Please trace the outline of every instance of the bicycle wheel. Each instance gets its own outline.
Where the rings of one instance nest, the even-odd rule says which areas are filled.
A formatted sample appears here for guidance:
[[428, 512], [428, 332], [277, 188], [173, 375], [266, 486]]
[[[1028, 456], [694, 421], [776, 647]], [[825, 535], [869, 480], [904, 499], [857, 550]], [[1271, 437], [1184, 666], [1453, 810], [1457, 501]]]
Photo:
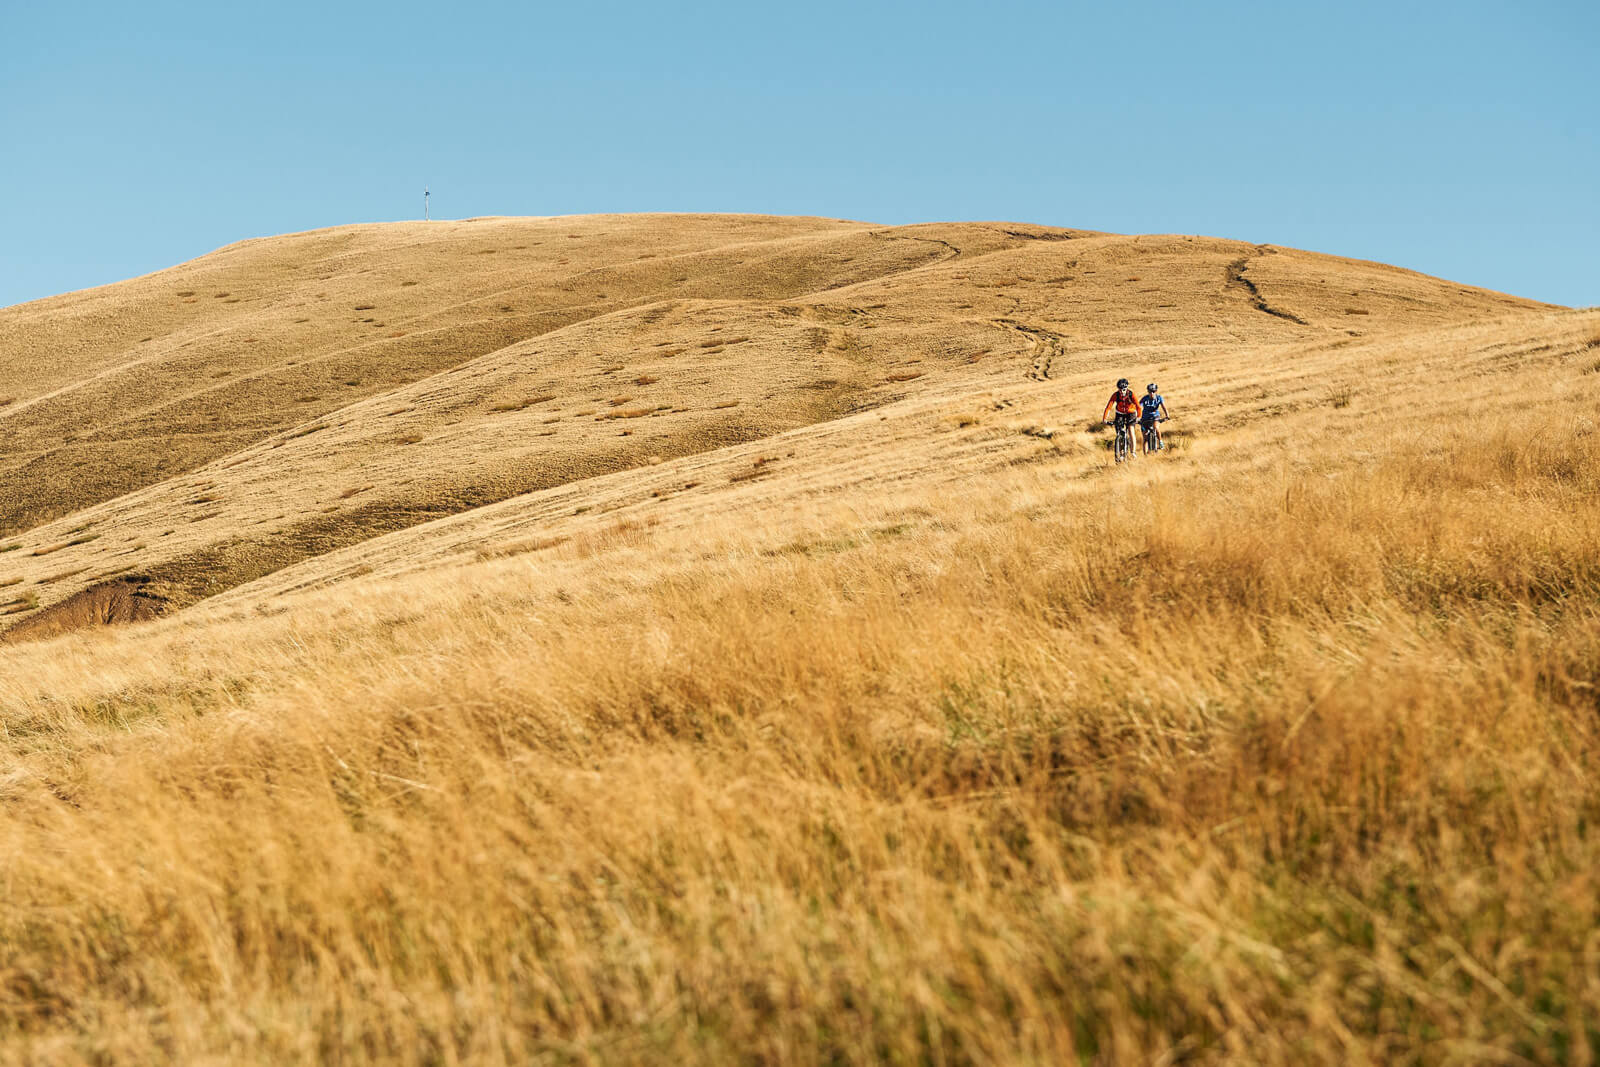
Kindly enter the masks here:
[[1130, 457], [1132, 445], [1131, 438], [1126, 428], [1118, 427], [1115, 443], [1115, 460], [1118, 465]]

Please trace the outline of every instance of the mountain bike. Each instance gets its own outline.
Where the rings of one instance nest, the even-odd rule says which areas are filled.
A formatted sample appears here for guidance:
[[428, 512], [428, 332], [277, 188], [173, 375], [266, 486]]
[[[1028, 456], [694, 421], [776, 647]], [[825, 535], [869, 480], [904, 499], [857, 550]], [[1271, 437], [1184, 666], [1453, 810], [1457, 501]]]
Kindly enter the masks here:
[[1131, 421], [1119, 418], [1115, 421], [1116, 435], [1114, 443], [1114, 449], [1115, 462], [1119, 464], [1134, 456], [1134, 442], [1131, 430]]
[[1141, 427], [1143, 436], [1143, 446], [1146, 454], [1163, 450], [1165, 446], [1157, 426], [1159, 422], [1168, 421], [1163, 418], [1147, 427]]

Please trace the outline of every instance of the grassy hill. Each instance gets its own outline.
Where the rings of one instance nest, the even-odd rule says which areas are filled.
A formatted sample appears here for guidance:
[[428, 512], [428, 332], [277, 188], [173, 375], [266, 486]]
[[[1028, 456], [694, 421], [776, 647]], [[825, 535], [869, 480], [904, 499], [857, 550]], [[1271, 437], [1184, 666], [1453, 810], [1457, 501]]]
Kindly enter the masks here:
[[[167, 272], [0, 312], [0, 350], [9, 368], [0, 420], [0, 533], [16, 551], [0, 580], [18, 579], [33, 598], [11, 606], [10, 631], [35, 634], [73, 626], [116, 603], [167, 611], [372, 537], [498, 501], [683, 457], [700, 456], [886, 404], [974, 394], [999, 384], [1103, 380], [1118, 350], [1134, 346], [1153, 369], [1266, 344], [1320, 348], [1391, 331], [1481, 319], [1537, 306], [1381, 266], [1203, 238], [1114, 236], [1017, 226], [976, 224], [885, 228], [827, 220], [713, 216], [602, 216], [355, 227], [242, 243]], [[1092, 414], [1093, 399], [1071, 400], [1049, 386], [1030, 393]]]
[[[1587, 943], [1596, 927], [1600, 658], [1600, 311], [1556, 308], [1368, 263], [1206, 237], [1109, 235], [1002, 223], [880, 227], [835, 220], [713, 216], [599, 216], [355, 227], [249, 242], [142, 279], [0, 311], [0, 597], [9, 643], [0, 648], [0, 848], [9, 858], [0, 917], [0, 1059], [944, 1062], [1494, 1060], [1584, 1063], [1600, 1039]], [[1112, 466], [1098, 415], [1117, 376], [1160, 381], [1174, 414], [1166, 454]]]

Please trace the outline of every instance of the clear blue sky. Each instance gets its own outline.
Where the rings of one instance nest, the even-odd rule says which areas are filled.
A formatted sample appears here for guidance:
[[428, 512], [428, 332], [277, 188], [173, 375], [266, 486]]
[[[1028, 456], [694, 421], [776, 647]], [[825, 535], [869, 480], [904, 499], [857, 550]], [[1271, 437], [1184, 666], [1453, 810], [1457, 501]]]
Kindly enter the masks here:
[[418, 217], [425, 182], [438, 216], [676, 210], [817, 214], [884, 222], [1005, 219], [1127, 232], [1203, 233], [1366, 257], [1561, 304], [1600, 304], [1600, 4], [1593, 0], [1287, 3], [833, 3], [341, 3], [14, 3], [0, 11], [0, 306], [169, 266], [238, 239], [345, 223]]

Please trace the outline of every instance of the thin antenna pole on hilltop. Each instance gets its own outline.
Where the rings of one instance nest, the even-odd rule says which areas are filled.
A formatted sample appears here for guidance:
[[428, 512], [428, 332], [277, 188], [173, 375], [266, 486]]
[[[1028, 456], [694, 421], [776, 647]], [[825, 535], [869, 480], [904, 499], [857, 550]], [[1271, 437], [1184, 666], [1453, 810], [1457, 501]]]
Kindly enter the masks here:
[[429, 191], [427, 187], [425, 187], [424, 196], [424, 213], [425, 221], [430, 221], [429, 212]]

